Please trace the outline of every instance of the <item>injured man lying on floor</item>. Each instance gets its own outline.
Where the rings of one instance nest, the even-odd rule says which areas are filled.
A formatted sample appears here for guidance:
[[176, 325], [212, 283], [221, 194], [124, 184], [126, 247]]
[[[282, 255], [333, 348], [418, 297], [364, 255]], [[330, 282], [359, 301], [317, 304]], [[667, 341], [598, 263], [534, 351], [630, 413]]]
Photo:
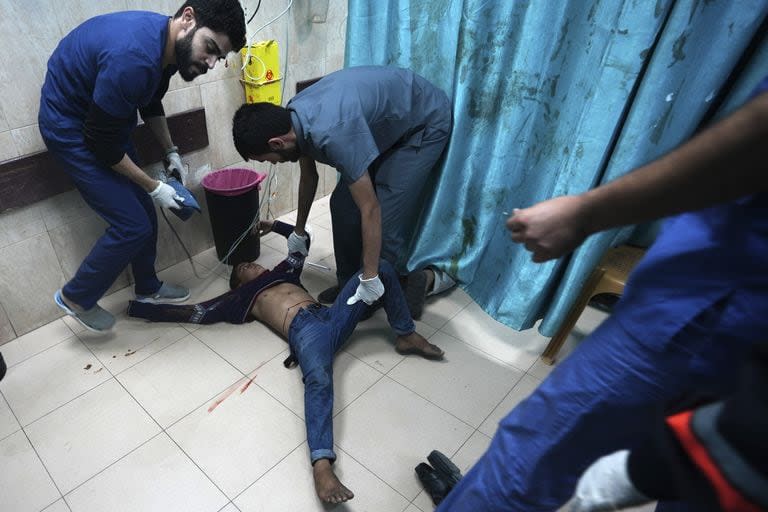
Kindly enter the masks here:
[[[333, 452], [333, 394], [332, 361], [336, 352], [348, 338], [369, 307], [355, 295], [359, 280], [356, 276], [349, 280], [331, 307], [321, 305], [301, 286], [300, 277], [305, 258], [298, 252], [294, 252], [272, 270], [268, 270], [255, 263], [242, 263], [234, 267], [230, 283], [231, 291], [205, 302], [189, 305], [152, 304], [130, 301], [128, 311], [129, 316], [160, 322], [183, 322], [203, 324], [222, 322], [237, 324], [258, 320], [278, 332], [289, 344], [291, 356], [286, 360], [286, 367], [298, 363], [302, 371], [305, 390], [305, 421], [316, 492], [321, 500], [330, 503], [342, 503], [352, 498], [354, 494], [337, 479], [332, 467], [337, 455]], [[443, 351], [417, 333], [395, 271], [392, 265], [381, 259], [378, 273], [385, 287], [383, 306], [390, 325], [396, 334], [395, 350], [401, 354], [412, 354], [435, 360], [443, 359]], [[261, 221], [260, 230], [265, 233], [271, 230], [287, 238], [293, 230], [293, 226], [279, 221]]]

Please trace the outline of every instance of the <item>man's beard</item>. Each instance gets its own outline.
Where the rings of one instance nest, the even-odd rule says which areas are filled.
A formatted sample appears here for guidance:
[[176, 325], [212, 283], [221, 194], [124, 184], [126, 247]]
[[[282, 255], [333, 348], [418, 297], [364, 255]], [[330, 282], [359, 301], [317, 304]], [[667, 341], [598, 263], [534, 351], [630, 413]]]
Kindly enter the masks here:
[[207, 66], [202, 66], [198, 63], [192, 61], [192, 40], [197, 28], [196, 27], [182, 39], [175, 42], [175, 47], [176, 61], [179, 74], [185, 81], [189, 82], [198, 76], [207, 72]]

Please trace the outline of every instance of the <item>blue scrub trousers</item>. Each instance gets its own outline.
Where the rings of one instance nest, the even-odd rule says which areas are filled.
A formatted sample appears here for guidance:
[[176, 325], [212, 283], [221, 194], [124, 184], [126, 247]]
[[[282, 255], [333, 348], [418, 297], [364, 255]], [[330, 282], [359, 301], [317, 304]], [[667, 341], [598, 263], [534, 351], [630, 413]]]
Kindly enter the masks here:
[[[686, 395], [720, 394], [736, 389], [739, 371], [753, 339], [758, 340], [764, 333], [762, 327], [751, 336], [738, 335], [732, 325], [741, 320], [738, 309], [725, 299], [704, 310], [670, 339], [644, 339], [641, 333], [627, 332], [614, 316], [609, 318], [566, 359], [562, 361], [539, 387], [502, 420], [488, 450], [438, 507], [439, 512], [501, 511], [552, 512], [569, 500], [582, 473], [597, 458], [620, 449], [633, 448], [633, 441], [649, 432], [651, 420], [659, 413], [658, 406]], [[696, 510], [686, 503], [659, 503], [657, 510], [673, 511]]]
[[[62, 289], [66, 297], [85, 309], [91, 309], [106, 292], [127, 265], [131, 263], [136, 295], [154, 294], [162, 286], [155, 273], [157, 233], [157, 217], [152, 199], [142, 188], [111, 169], [99, 164], [85, 147], [79, 147], [77, 143], [67, 144], [45, 138], [46, 145], [73, 181], [86, 203], [104, 219], [109, 225], [81, 264], [75, 275]], [[130, 150], [129, 154], [135, 162], [135, 154]]]
[[[356, 278], [349, 280], [330, 307], [314, 304], [299, 311], [289, 327], [289, 345], [302, 371], [305, 390], [305, 419], [311, 463], [324, 458], [333, 462], [337, 458], [333, 448], [333, 385], [332, 364], [335, 354], [351, 334], [368, 307], [362, 300], [350, 306], [346, 300], [354, 295], [360, 281]], [[408, 335], [416, 330], [398, 283], [398, 276], [389, 262], [380, 260], [379, 275], [387, 291], [382, 297], [389, 324], [398, 335]], [[388, 290], [396, 290], [395, 294]]]
[[[423, 129], [413, 134], [404, 142], [383, 153], [369, 169], [381, 211], [382, 233], [381, 257], [401, 269], [408, 254], [410, 238], [417, 223], [426, 196], [425, 186], [444, 150], [449, 138], [451, 123], [451, 113], [447, 109], [441, 117]], [[348, 184], [340, 178], [330, 198], [333, 240], [338, 284], [345, 283], [356, 274], [362, 263], [362, 240], [360, 212], [350, 193]]]

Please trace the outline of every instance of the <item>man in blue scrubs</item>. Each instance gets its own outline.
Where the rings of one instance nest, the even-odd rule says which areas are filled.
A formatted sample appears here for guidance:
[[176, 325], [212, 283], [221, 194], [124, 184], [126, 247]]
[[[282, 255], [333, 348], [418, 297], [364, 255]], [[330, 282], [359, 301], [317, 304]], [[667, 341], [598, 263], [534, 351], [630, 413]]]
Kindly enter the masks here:
[[[371, 304], [383, 294], [383, 286], [377, 275], [379, 256], [402, 270], [411, 236], [426, 196], [425, 186], [447, 143], [452, 124], [450, 103], [444, 92], [412, 71], [391, 67], [367, 66], [350, 68], [331, 73], [295, 96], [285, 108], [267, 103], [244, 105], [236, 113], [233, 123], [234, 144], [243, 158], [272, 162], [298, 161], [301, 169], [296, 227], [288, 242], [290, 251], [305, 251], [305, 226], [317, 186], [316, 161], [335, 167], [340, 174], [340, 180], [331, 197], [330, 205], [338, 283], [346, 283], [363, 266], [355, 299]], [[435, 279], [430, 292], [437, 293], [455, 284], [446, 273], [433, 269], [430, 273], [416, 272], [407, 294], [412, 315], [417, 319], [427, 291], [427, 279]], [[340, 287], [335, 286], [319, 295], [320, 302], [333, 302]]]
[[[753, 99], [730, 116], [667, 155], [619, 179], [578, 196], [558, 197], [515, 212], [506, 223], [514, 240], [533, 252], [534, 261], [541, 262], [567, 254], [594, 232], [676, 214], [665, 222], [659, 237], [630, 277], [623, 295], [610, 317], [575, 349], [532, 394], [502, 420], [488, 450], [438, 507], [439, 511], [555, 511], [572, 495], [580, 474], [598, 457], [621, 449], [633, 449], [652, 425], [656, 406], [689, 394], [721, 396], [736, 389], [739, 370], [751, 346], [768, 332], [768, 181], [764, 172], [768, 156], [768, 80], [764, 80]], [[657, 510], [700, 510], [683, 502], [661, 502]]]
[[115, 317], [96, 304], [127, 265], [131, 263], [137, 299], [149, 302], [179, 302], [189, 297], [188, 289], [159, 281], [154, 268], [156, 254], [157, 218], [153, 203], [166, 208], [178, 208], [173, 187], [146, 175], [138, 165], [130, 136], [137, 122], [137, 109], [165, 150], [170, 169], [183, 173], [181, 160], [169, 134], [161, 100], [167, 90], [171, 76], [178, 71], [184, 81], [190, 81], [212, 68], [231, 51], [238, 51], [245, 43], [245, 25], [243, 12], [237, 0], [189, 0], [171, 17], [155, 13], [135, 11], [107, 14], [87, 20], [64, 38], [52, 54], [41, 93], [39, 127], [48, 150], [56, 157], [86, 201], [109, 225], [80, 266], [76, 274], [54, 297], [56, 304], [90, 330], [103, 331], [112, 327]]

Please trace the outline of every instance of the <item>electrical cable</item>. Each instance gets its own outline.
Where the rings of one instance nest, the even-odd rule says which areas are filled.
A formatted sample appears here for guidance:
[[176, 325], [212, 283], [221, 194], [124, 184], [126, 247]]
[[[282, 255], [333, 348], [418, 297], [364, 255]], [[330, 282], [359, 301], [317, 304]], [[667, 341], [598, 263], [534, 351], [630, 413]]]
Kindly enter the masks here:
[[259, 0], [257, 5], [253, 13], [246, 23], [246, 24], [250, 24], [254, 18], [259, 9], [261, 4], [261, 0]]

